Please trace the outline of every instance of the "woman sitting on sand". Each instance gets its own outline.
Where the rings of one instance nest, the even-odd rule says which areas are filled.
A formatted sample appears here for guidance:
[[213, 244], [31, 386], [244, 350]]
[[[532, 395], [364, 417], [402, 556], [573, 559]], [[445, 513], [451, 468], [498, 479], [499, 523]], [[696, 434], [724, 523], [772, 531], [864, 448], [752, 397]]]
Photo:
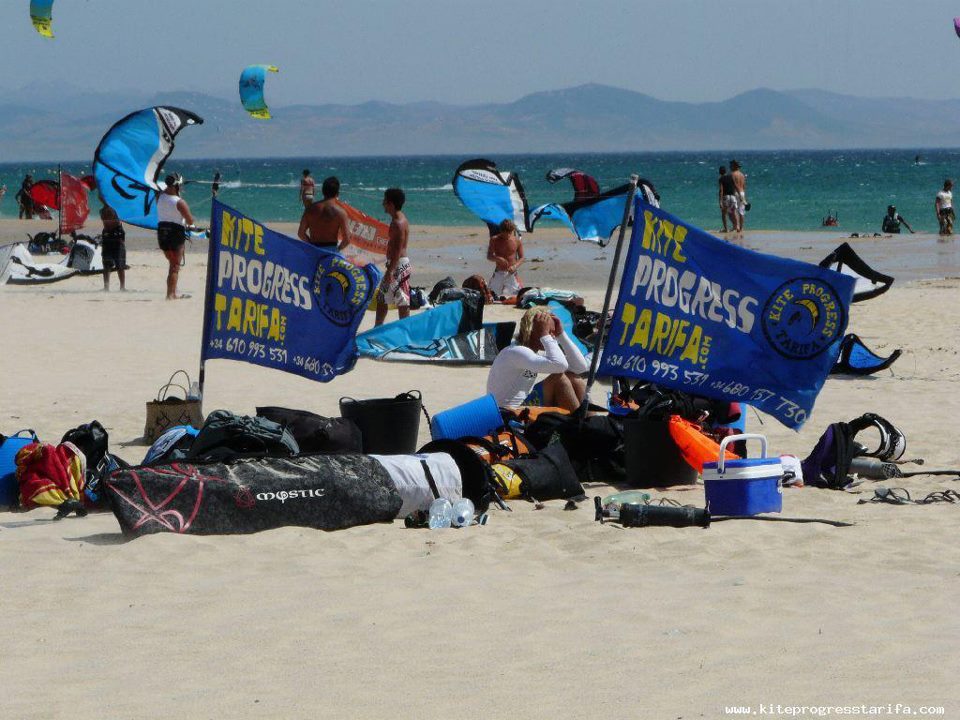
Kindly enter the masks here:
[[535, 307], [528, 310], [521, 320], [518, 341], [498, 354], [490, 370], [487, 383], [487, 392], [494, 395], [499, 407], [516, 408], [521, 406], [536, 384], [538, 374], [549, 373], [543, 384], [543, 405], [574, 411], [580, 406], [585, 394], [585, 381], [578, 376], [588, 370], [588, 364], [579, 349], [566, 334], [559, 319], [543, 307]]

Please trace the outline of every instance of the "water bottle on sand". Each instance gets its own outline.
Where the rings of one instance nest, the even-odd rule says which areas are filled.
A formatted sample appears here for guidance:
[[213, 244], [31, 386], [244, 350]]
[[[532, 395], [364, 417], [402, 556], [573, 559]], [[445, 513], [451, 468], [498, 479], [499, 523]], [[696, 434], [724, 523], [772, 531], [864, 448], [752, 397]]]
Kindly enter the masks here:
[[475, 510], [474, 505], [471, 500], [466, 497], [455, 502], [452, 507], [452, 525], [459, 528], [463, 527], [467, 527], [472, 524], [474, 518]]
[[434, 500], [429, 509], [429, 519], [428, 524], [430, 529], [434, 529], [447, 528], [451, 527], [453, 515], [453, 508], [449, 500], [445, 498], [439, 498]]

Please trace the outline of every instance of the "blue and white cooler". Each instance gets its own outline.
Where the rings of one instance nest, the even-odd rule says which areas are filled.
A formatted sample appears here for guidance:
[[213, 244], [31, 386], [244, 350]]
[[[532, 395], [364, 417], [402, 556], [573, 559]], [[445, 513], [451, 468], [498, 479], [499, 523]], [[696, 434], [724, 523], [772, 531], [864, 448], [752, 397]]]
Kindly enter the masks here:
[[[749, 516], [769, 512], [782, 512], [782, 465], [779, 457], [767, 458], [767, 442], [765, 436], [757, 434], [742, 434], [724, 438], [720, 445], [718, 461], [704, 463], [703, 474], [707, 508], [711, 515], [724, 516]], [[742, 440], [760, 440], [762, 455], [758, 458], [748, 458], [737, 460], [725, 460], [724, 455], [727, 445]]]

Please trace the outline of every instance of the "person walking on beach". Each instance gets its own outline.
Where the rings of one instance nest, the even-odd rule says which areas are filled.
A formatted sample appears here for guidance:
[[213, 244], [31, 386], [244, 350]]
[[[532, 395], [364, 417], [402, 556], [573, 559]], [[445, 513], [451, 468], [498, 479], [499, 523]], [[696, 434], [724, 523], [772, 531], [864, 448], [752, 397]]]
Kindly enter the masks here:
[[303, 212], [298, 231], [299, 239], [318, 247], [334, 251], [342, 251], [349, 243], [349, 237], [347, 233], [348, 219], [346, 212], [336, 203], [339, 195], [340, 183], [336, 177], [328, 177], [323, 181], [321, 189], [323, 199], [319, 202], [309, 204]]
[[901, 224], [905, 226], [911, 233], [915, 232], [903, 216], [899, 215], [894, 204], [887, 207], [887, 213], [884, 217], [882, 223], [882, 232], [892, 234], [899, 234], [901, 231]]
[[27, 174], [22, 182], [20, 190], [17, 192], [15, 198], [17, 199], [19, 208], [19, 219], [25, 219], [29, 220], [33, 218], [34, 210], [34, 204], [29, 192], [33, 185], [33, 180], [32, 175]]
[[157, 230], [158, 244], [169, 263], [166, 285], [166, 300], [183, 299], [190, 296], [176, 294], [180, 267], [183, 263], [186, 238], [186, 227], [194, 225], [194, 220], [187, 202], [179, 196], [184, 180], [180, 174], [171, 174], [165, 178], [166, 188], [158, 198], [157, 209], [159, 219]]
[[219, 192], [221, 179], [221, 173], [217, 170], [214, 175], [211, 187], [211, 193], [213, 198], [217, 197]]
[[389, 188], [385, 191], [382, 203], [384, 209], [391, 218], [389, 229], [387, 252], [387, 267], [378, 292], [375, 323], [376, 326], [382, 325], [388, 312], [390, 303], [396, 305], [400, 320], [407, 318], [410, 313], [410, 288], [411, 266], [407, 253], [409, 234], [408, 220], [402, 210], [405, 200], [405, 195], [401, 188]]
[[302, 173], [302, 178], [300, 182], [300, 198], [302, 203], [305, 208], [309, 208], [314, 203], [315, 197], [315, 181], [312, 176], [309, 169], [304, 169]]
[[586, 382], [580, 375], [588, 370], [588, 363], [578, 348], [566, 334], [559, 319], [543, 307], [533, 307], [526, 312], [520, 322], [517, 342], [498, 353], [490, 369], [487, 382], [487, 392], [493, 395], [499, 407], [519, 408], [534, 389], [538, 374], [549, 374], [543, 383], [543, 406], [563, 408], [572, 412], [579, 408], [585, 396]]
[[939, 235], [952, 235], [955, 218], [955, 214], [952, 204], [952, 190], [953, 184], [951, 179], [946, 179], [943, 185], [943, 189], [936, 194], [935, 207], [939, 228]]
[[719, 168], [718, 193], [718, 199], [722, 220], [723, 228], [722, 232], [725, 233], [729, 232], [727, 220], [729, 216], [735, 230], [737, 225], [736, 219], [737, 205], [737, 190], [734, 182], [732, 176], [727, 174], [727, 169], [724, 165]]
[[509, 219], [504, 219], [498, 227], [499, 232], [490, 237], [487, 255], [487, 259], [495, 264], [494, 272], [488, 284], [490, 291], [499, 298], [516, 296], [522, 286], [518, 275], [516, 271], [525, 260], [522, 242], [514, 222]]
[[110, 270], [116, 271], [119, 281], [121, 291], [125, 291], [125, 272], [126, 264], [125, 231], [114, 209], [101, 200], [102, 204], [100, 212], [100, 217], [103, 224], [103, 229], [100, 236], [103, 267], [103, 275], [104, 291], [109, 293], [110, 285]]
[[731, 176], [736, 189], [736, 198], [737, 202], [736, 211], [736, 217], [737, 223], [735, 229], [738, 233], [742, 232], [748, 204], [746, 197], [746, 178], [738, 161], [732, 159], [729, 164], [731, 172]]

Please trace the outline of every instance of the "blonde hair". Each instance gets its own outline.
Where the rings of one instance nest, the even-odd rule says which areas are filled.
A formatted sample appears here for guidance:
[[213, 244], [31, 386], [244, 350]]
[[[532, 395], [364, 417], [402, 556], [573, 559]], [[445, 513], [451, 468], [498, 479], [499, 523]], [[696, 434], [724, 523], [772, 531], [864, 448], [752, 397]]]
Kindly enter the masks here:
[[522, 317], [519, 324], [518, 339], [520, 344], [527, 345], [530, 339], [533, 327], [534, 321], [537, 315], [541, 313], [549, 313], [543, 307], [537, 306], [533, 306], [526, 311]]

